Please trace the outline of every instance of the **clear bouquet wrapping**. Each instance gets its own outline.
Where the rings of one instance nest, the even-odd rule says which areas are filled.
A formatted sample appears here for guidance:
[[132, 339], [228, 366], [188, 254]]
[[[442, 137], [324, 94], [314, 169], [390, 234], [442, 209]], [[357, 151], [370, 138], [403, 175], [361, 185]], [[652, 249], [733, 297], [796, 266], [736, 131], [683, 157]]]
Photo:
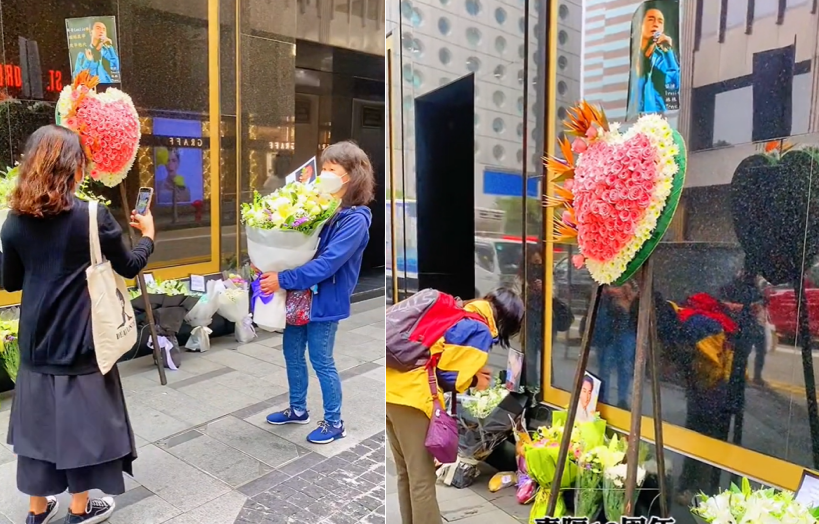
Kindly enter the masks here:
[[218, 295], [218, 307], [217, 312], [227, 320], [235, 323], [235, 334], [236, 340], [242, 343], [247, 343], [255, 339], [256, 335], [249, 309], [250, 305], [250, 297], [247, 282], [237, 276], [223, 281], [225, 288], [224, 292]]
[[[328, 195], [320, 194], [317, 188], [311, 185], [293, 182], [267, 196], [255, 195], [252, 204], [243, 204], [242, 221], [246, 227], [249, 256], [252, 264], [263, 273], [284, 271], [297, 268], [312, 260], [318, 247], [320, 231], [338, 208], [338, 201]], [[253, 294], [251, 300], [254, 321], [258, 327], [267, 331], [279, 331], [286, 327], [286, 290], [280, 290], [272, 295], [265, 295], [260, 288], [260, 281], [253, 283]]]
[[220, 305], [220, 297], [226, 290], [224, 283], [219, 280], [213, 280], [207, 283], [207, 293], [201, 297], [197, 303], [188, 313], [185, 318], [186, 322], [192, 327], [191, 335], [185, 345], [187, 350], [203, 352], [210, 350], [210, 337], [211, 331], [209, 326]]
[[500, 384], [483, 392], [459, 396], [461, 407], [457, 415], [459, 426], [459, 443], [458, 460], [452, 464], [446, 464], [439, 468], [438, 476], [444, 484], [460, 488], [469, 487], [479, 475], [478, 464], [490, 456], [494, 450], [509, 438], [523, 412], [521, 396], [511, 394]]

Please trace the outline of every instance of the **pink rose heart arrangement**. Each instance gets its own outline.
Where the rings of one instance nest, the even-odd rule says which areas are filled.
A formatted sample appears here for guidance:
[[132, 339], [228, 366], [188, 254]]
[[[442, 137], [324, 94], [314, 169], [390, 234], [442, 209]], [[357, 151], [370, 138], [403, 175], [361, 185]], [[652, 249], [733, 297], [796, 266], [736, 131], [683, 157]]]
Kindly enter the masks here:
[[96, 93], [98, 79], [83, 71], [77, 77], [72, 85], [66, 86], [60, 95], [56, 110], [57, 124], [77, 132], [80, 136], [82, 144], [89, 162], [89, 174], [92, 179], [100, 182], [109, 187], [114, 187], [126, 177], [131, 168], [136, 157], [141, 134], [138, 114], [130, 97], [118, 89], [110, 88], [103, 93]]
[[685, 144], [680, 134], [660, 115], [644, 115], [625, 132], [621, 132], [617, 123], [609, 124], [603, 111], [583, 101], [570, 111], [566, 124], [566, 135], [575, 137], [571, 143], [567, 137], [559, 142], [563, 158], [549, 157], [546, 163], [553, 182], [560, 183], [546, 202], [548, 206], [558, 208], [555, 218], [556, 243], [577, 243], [580, 254], [572, 258], [576, 267], [586, 267], [594, 280], [600, 284], [621, 285], [633, 276], [653, 251], [667, 230], [678, 205], [684, 183], [686, 160]]

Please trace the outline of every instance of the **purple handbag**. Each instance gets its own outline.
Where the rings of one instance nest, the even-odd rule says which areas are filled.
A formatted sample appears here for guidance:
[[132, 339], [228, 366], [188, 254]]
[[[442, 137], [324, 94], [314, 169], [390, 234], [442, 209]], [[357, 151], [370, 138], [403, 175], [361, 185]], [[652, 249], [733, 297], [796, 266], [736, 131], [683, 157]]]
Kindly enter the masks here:
[[312, 297], [312, 292], [309, 290], [288, 290], [286, 296], [286, 323], [289, 325], [299, 326], [306, 325], [310, 320]]
[[456, 412], [457, 398], [452, 399], [452, 417], [440, 403], [439, 399], [436, 372], [439, 355], [435, 355], [426, 365], [430, 390], [433, 397], [433, 410], [425, 441], [425, 447], [436, 460], [443, 464], [453, 463], [457, 461], [459, 443], [458, 424], [454, 416]]

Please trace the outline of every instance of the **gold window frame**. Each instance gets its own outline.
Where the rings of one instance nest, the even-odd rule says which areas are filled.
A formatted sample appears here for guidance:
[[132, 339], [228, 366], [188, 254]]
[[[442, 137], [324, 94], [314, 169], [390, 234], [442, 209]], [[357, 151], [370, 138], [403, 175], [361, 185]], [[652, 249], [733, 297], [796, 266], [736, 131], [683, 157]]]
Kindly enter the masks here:
[[[210, 140], [209, 147], [206, 151], [210, 159], [210, 168], [208, 174], [211, 197], [210, 214], [210, 260], [204, 262], [201, 257], [149, 264], [147, 271], [152, 273], [154, 277], [162, 280], [186, 278], [193, 274], [207, 275], [220, 272], [221, 266], [221, 208], [220, 170], [221, 162], [221, 139], [220, 122], [221, 118], [220, 95], [220, 45], [219, 0], [208, 0], [208, 49], [209, 117], [208, 124]], [[18, 292], [12, 293], [0, 290], [0, 307], [6, 307], [20, 304], [22, 294]], [[135, 286], [135, 281], [128, 281], [129, 286]]]
[[[677, 425], [663, 422], [663, 435], [665, 448], [767, 484], [794, 491], [798, 488], [803, 471], [808, 468], [726, 442], [711, 438]], [[549, 42], [547, 66], [548, 81], [547, 85], [546, 124], [545, 149], [549, 155], [554, 155], [557, 135], [556, 128], [556, 75], [558, 2], [551, 2], [549, 8], [548, 38]], [[543, 335], [542, 394], [544, 403], [552, 407], [566, 409], [570, 399], [570, 393], [552, 386], [552, 300], [544, 300]], [[554, 245], [551, 226], [554, 214], [552, 208], [545, 208], [543, 214], [544, 242], [544, 297], [551, 297], [553, 292]], [[622, 432], [630, 433], [630, 412], [612, 406], [600, 404], [599, 408], [600, 414], [610, 427]], [[642, 416], [642, 439], [654, 443], [653, 417]], [[545, 187], [547, 195], [554, 195], [554, 184], [547, 175]]]

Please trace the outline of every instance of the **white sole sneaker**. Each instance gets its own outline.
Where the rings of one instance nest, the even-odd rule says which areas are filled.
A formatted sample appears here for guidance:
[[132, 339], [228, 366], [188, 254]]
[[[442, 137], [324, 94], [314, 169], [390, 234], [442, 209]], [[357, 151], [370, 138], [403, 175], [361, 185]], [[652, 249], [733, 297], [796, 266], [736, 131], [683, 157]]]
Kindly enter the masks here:
[[273, 425], [288, 425], [290, 424], [305, 425], [310, 423], [310, 419], [308, 416], [308, 418], [302, 421], [301, 420], [297, 421], [273, 422], [272, 422], [268, 420], [267, 423]]
[[42, 524], [47, 524], [51, 522], [56, 516], [59, 511], [60, 506], [57, 497], [47, 497], [48, 502], [54, 502], [54, 505], [51, 511], [48, 515], [44, 520]]
[[82, 524], [99, 524], [108, 520], [115, 510], [116, 506], [114, 499], [111, 497], [104, 497], [101, 499], [109, 504], [109, 509], [103, 513], [100, 514], [82, 521]]
[[328, 444], [336, 441], [347, 436], [346, 430], [344, 430], [341, 435], [340, 437], [336, 437], [326, 440], [320, 441], [310, 440], [306, 440], [310, 443], [320, 445]]

